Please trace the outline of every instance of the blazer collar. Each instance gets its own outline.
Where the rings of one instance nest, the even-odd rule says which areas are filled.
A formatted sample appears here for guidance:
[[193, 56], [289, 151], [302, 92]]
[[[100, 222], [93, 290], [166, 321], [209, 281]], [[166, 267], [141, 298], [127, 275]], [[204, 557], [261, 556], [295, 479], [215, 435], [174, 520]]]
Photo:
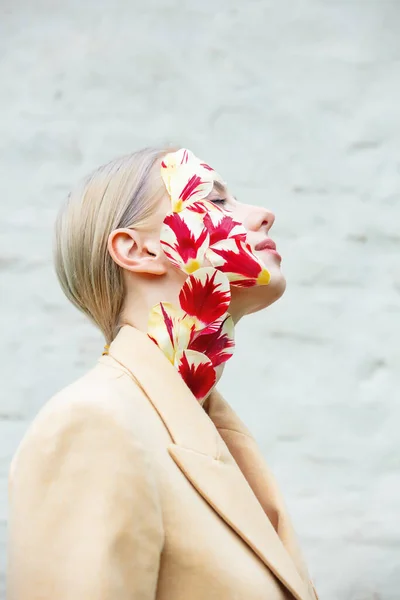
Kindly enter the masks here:
[[191, 483], [216, 512], [229, 525], [276, 576], [297, 600], [309, 600], [310, 596], [305, 583], [253, 491], [206, 411], [198, 402], [175, 368], [147, 335], [133, 327], [127, 325], [122, 327], [117, 336], [110, 346], [108, 354], [126, 370], [144, 392], [163, 421], [173, 440], [168, 449], [172, 458]]

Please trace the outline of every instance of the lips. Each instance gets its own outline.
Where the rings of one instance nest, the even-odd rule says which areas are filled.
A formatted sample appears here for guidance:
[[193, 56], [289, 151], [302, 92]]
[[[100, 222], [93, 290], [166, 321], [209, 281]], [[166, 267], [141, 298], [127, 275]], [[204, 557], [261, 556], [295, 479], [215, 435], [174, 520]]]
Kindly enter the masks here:
[[266, 238], [260, 242], [255, 246], [255, 251], [260, 251], [266, 249], [275, 250], [276, 252], [276, 246], [275, 242], [271, 239], [270, 238]]
[[255, 247], [255, 251], [259, 251], [266, 250], [270, 252], [277, 257], [277, 258], [280, 262], [282, 259], [281, 255], [276, 251], [276, 246], [275, 242], [271, 239], [269, 238], [265, 238], [265, 239], [258, 243]]

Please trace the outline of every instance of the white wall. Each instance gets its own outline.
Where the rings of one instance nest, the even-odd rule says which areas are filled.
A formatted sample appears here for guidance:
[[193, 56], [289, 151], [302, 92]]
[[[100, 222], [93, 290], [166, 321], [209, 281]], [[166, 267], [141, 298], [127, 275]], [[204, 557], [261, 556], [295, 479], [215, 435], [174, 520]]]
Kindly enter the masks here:
[[187, 0], [2, 0], [0, 7], [0, 260], [1, 294], [0, 517], [2, 548], [1, 569], [4, 573], [4, 542], [6, 535], [6, 479], [10, 459], [28, 423], [47, 398], [89, 368], [102, 352], [102, 338], [63, 298], [51, 266], [52, 225], [58, 207], [71, 185], [95, 166], [116, 155], [155, 143], [171, 141], [190, 147], [222, 173], [241, 200], [269, 205], [277, 214], [274, 236], [283, 255], [288, 287], [285, 297], [274, 307], [239, 323], [237, 352], [227, 368], [220, 388], [258, 439], [281, 484], [322, 600], [398, 600], [400, 585], [400, 437], [400, 233], [400, 2], [387, 0]]

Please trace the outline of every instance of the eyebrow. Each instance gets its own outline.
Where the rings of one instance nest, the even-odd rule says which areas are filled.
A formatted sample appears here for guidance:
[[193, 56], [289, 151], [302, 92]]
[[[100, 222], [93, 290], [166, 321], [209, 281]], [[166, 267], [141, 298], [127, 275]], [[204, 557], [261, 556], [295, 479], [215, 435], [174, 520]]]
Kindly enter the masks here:
[[214, 181], [213, 188], [213, 192], [214, 190], [217, 192], [221, 194], [227, 194], [227, 188], [222, 183], [218, 181]]
[[215, 180], [213, 184], [213, 188], [209, 194], [208, 193], [207, 198], [213, 194], [218, 194], [226, 196], [231, 195], [233, 199], [237, 202], [239, 202], [238, 197], [229, 193], [227, 188], [224, 184], [220, 182]]

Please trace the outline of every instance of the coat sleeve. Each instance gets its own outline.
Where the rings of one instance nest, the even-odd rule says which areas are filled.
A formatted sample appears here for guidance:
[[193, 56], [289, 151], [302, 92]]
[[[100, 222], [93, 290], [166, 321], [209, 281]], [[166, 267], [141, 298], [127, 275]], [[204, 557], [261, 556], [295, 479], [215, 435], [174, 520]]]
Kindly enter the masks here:
[[13, 461], [10, 473], [10, 498], [8, 564], [8, 600], [153, 600], [156, 596], [159, 565], [164, 538], [161, 510], [155, 478], [148, 456], [140, 442], [109, 414], [93, 406], [80, 406], [54, 412], [36, 424], [26, 437]]

